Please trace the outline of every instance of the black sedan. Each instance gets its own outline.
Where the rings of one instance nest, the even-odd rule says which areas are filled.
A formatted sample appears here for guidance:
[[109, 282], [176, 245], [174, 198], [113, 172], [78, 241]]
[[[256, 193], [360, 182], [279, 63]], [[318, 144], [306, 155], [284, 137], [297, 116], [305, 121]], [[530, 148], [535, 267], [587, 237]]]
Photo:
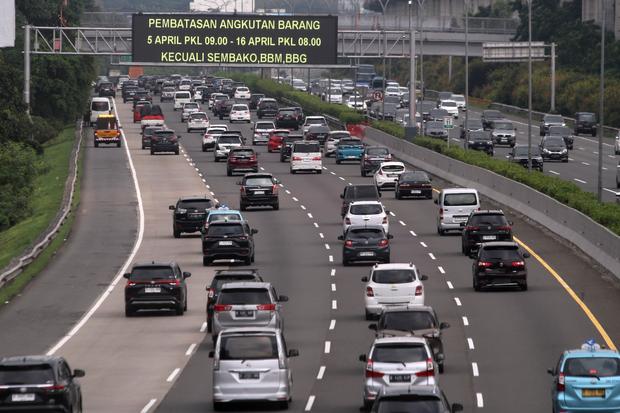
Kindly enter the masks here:
[[[511, 151], [508, 156], [509, 162], [516, 163], [521, 165], [526, 168], [528, 168], [528, 145], [516, 145]], [[531, 149], [532, 168], [543, 172], [544, 160], [540, 153], [540, 149], [536, 146], [532, 146]]]
[[473, 131], [469, 133], [468, 140], [468, 147], [469, 149], [481, 151], [486, 153], [491, 156], [495, 155], [494, 154], [494, 146], [492, 138], [490, 132], [481, 130], [479, 131]]
[[514, 242], [490, 242], [482, 244], [476, 256], [472, 266], [473, 284], [474, 291], [479, 291], [483, 288], [493, 286], [517, 286], [522, 290], [527, 290], [527, 267], [524, 259], [530, 256], [527, 252], [521, 254], [518, 244]]
[[400, 174], [395, 187], [395, 199], [401, 199], [406, 196], [417, 197], [424, 197], [428, 199], [432, 199], [432, 191], [431, 178], [423, 171], [413, 171]]
[[343, 265], [347, 266], [354, 262], [370, 262], [375, 263], [379, 262], [386, 263], [390, 263], [390, 248], [389, 241], [394, 236], [385, 232], [382, 226], [350, 226], [344, 235], [338, 237], [338, 239], [344, 241], [343, 246], [342, 259]]

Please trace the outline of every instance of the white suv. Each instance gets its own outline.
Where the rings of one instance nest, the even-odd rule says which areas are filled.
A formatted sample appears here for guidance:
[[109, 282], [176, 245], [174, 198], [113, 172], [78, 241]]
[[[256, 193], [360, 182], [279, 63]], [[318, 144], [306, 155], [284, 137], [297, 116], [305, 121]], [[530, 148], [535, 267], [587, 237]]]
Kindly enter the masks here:
[[249, 108], [247, 104], [234, 104], [232, 107], [229, 116], [231, 124], [236, 121], [243, 121], [249, 123], [251, 118], [250, 112]]
[[234, 95], [234, 99], [250, 99], [251, 95], [250, 90], [246, 87], [237, 87], [235, 90]]
[[457, 102], [453, 100], [442, 100], [439, 105], [439, 109], [443, 109], [447, 111], [448, 113], [449, 114], [455, 118], [459, 118], [459, 108]]
[[187, 122], [187, 132], [189, 133], [195, 130], [206, 132], [210, 125], [209, 118], [205, 112], [194, 112], [189, 115]]
[[344, 218], [343, 223], [343, 233], [346, 233], [347, 229], [352, 226], [364, 226], [368, 225], [375, 226], [382, 226], [386, 234], [389, 233], [389, 220], [388, 215], [389, 211], [385, 210], [384, 206], [378, 201], [359, 201], [350, 203], [347, 213]]
[[415, 265], [411, 263], [393, 263], [389, 264], [376, 264], [372, 269], [369, 277], [362, 277], [361, 281], [366, 283], [365, 294], [365, 309], [366, 319], [369, 320], [378, 317], [385, 307], [393, 306], [414, 305], [424, 305], [425, 295], [422, 281], [429, 279], [426, 275], [419, 275], [418, 271]]
[[310, 126], [320, 125], [324, 126], [328, 126], [327, 122], [324, 116], [307, 116], [305, 119], [303, 126], [302, 125], [303, 134], [307, 133]]
[[271, 132], [276, 129], [275, 124], [271, 121], [259, 121], [254, 124], [253, 133], [252, 144], [255, 145], [259, 143], [267, 144], [269, 141], [269, 137]]
[[388, 162], [383, 162], [377, 170], [374, 175], [374, 182], [378, 189], [383, 189], [388, 187], [395, 188], [395, 187], [400, 175], [406, 171], [405, 166], [403, 162], [393, 161]]
[[322, 171], [322, 157], [320, 145], [317, 141], [298, 141], [293, 144], [291, 151], [290, 172], [294, 174], [299, 171], [314, 171], [321, 175]]

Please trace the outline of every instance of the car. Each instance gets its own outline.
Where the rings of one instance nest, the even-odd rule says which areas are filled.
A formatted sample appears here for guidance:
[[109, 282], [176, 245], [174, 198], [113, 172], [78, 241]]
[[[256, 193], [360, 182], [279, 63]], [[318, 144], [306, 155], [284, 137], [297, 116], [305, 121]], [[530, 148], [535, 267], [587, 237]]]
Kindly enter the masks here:
[[251, 98], [251, 94], [249, 88], [248, 88], [244, 86], [240, 86], [235, 89], [234, 94], [234, 99], [244, 99], [246, 100]]
[[112, 110], [111, 101], [107, 98], [93, 97], [90, 104], [89, 117], [89, 122], [90, 126], [94, 126], [96, 124], [97, 120], [100, 115], [109, 115]]
[[291, 83], [291, 85], [294, 89], [299, 91], [306, 92], [307, 90], [307, 86], [305, 82], [303, 80], [299, 79], [293, 79]]
[[436, 103], [432, 101], [427, 100], [423, 100], [419, 102], [416, 108], [417, 110], [422, 116], [423, 121], [427, 121], [432, 120], [430, 115], [431, 111], [435, 110], [436, 108]]
[[343, 241], [342, 260], [343, 265], [347, 266], [355, 262], [370, 262], [375, 263], [379, 262], [390, 263], [390, 245], [389, 240], [393, 238], [392, 234], [387, 234], [380, 224], [375, 226], [352, 226], [348, 228], [345, 234], [338, 237], [339, 240]]
[[231, 328], [248, 327], [258, 327], [283, 329], [284, 323], [281, 303], [288, 301], [288, 297], [277, 294], [275, 289], [270, 282], [242, 281], [223, 284], [214, 307], [212, 337], [214, 342], [221, 331]]
[[620, 133], [619, 131], [615, 138], [614, 147], [614, 154], [616, 155], [620, 155]]
[[209, 149], [213, 149], [215, 146], [216, 139], [224, 132], [228, 131], [228, 125], [210, 125], [207, 129], [203, 136], [202, 141], [202, 151], [206, 153]]
[[215, 201], [205, 196], [186, 196], [178, 199], [175, 205], [169, 205], [169, 210], [174, 211], [172, 219], [173, 234], [174, 238], [180, 238], [182, 233], [192, 233], [201, 231], [204, 226], [208, 211], [216, 207]]
[[193, 97], [194, 101], [197, 101], [203, 104], [205, 103], [205, 99], [203, 98], [207, 96], [208, 87], [204, 86], [199, 86], [194, 89], [194, 93]]
[[324, 116], [307, 116], [304, 121], [302, 128], [303, 134], [305, 135], [310, 127], [311, 126], [317, 125], [328, 126], [327, 122]]
[[253, 94], [255, 93], [251, 94], [248, 104], [249, 108], [252, 110], [256, 110], [257, 108], [258, 103], [260, 100], [261, 99], [265, 97], [265, 95], [263, 94]]
[[472, 269], [473, 287], [475, 291], [479, 291], [484, 288], [495, 286], [503, 287], [512, 286], [516, 286], [524, 291], [528, 289], [527, 278], [527, 268], [525, 259], [530, 257], [528, 252], [520, 253], [518, 243], [511, 241], [493, 241], [489, 242], [483, 242], [474, 256], [474, 261], [472, 265]]
[[349, 208], [350, 203], [358, 201], [379, 201], [381, 194], [376, 185], [358, 184], [345, 186], [340, 198], [342, 199], [341, 212], [342, 219], [345, 216]]
[[451, 98], [449, 99], [455, 101], [457, 104], [458, 109], [465, 111], [467, 110], [465, 96], [460, 94], [452, 94]]
[[438, 108], [446, 110], [455, 119], [459, 117], [459, 108], [456, 101], [450, 99], [448, 100], [444, 100], [440, 101]]
[[209, 225], [213, 222], [218, 222], [225, 221], [223, 222], [234, 221], [243, 221], [244, 218], [240, 211], [232, 210], [226, 206], [220, 205], [218, 208], [207, 211], [207, 217], [206, 217], [203, 230], [200, 232], [205, 233]]
[[426, 411], [436, 413], [454, 413], [463, 411], [463, 406], [458, 403], [450, 404], [445, 395], [438, 386], [432, 386], [419, 385], [415, 386], [410, 386], [405, 389], [385, 389], [377, 398], [372, 406], [370, 413], [399, 412], [404, 408], [409, 412]]
[[179, 83], [178, 84], [178, 89], [181, 91], [190, 91], [191, 89], [191, 80], [189, 79], [181, 79]]
[[387, 86], [385, 89], [384, 94], [385, 96], [389, 96], [400, 97], [401, 95], [401, 93], [398, 86]]
[[383, 103], [382, 101], [372, 103], [368, 113], [373, 117], [381, 120], [385, 120], [394, 121], [397, 112], [400, 107], [400, 98], [396, 97], [391, 97], [391, 99], [398, 100], [398, 102], [394, 103], [389, 102], [390, 97], [385, 96]]
[[182, 112], [181, 113], [181, 122], [185, 122], [188, 118], [191, 113], [201, 112], [200, 111], [201, 109], [199, 104], [195, 102], [186, 102], [188, 103], [183, 103], [181, 107]]
[[443, 121], [427, 121], [425, 124], [425, 135], [436, 138], [440, 138], [447, 141], [449, 134], [448, 130], [444, 126]]
[[151, 138], [155, 131], [159, 130], [163, 128], [162, 126], [146, 126], [142, 131], [141, 137], [142, 143], [142, 149], [145, 149], [150, 148], [151, 144]]
[[347, 98], [345, 103], [348, 108], [361, 112], [363, 112], [366, 108], [366, 104], [365, 99], [358, 95], [354, 95]]
[[431, 183], [431, 179], [425, 171], [407, 171], [400, 174], [399, 175], [395, 185], [395, 199], [402, 199], [406, 196], [411, 197], [424, 197], [427, 199], [431, 199], [433, 190]]
[[250, 123], [251, 117], [249, 107], [245, 104], [234, 104], [231, 108], [229, 115], [230, 123], [235, 123], [233, 122], [238, 121]]
[[293, 143], [304, 140], [302, 135], [289, 135], [290, 136], [283, 137], [282, 144], [280, 148], [280, 162], [284, 162], [290, 159]]
[[132, 101], [134, 108], [137, 103], [138, 102], [144, 100], [151, 102], [152, 102], [152, 97], [147, 90], [140, 88], [138, 88], [135, 92], [133, 96]]
[[324, 143], [324, 156], [328, 157], [336, 154], [337, 144], [342, 139], [352, 138], [350, 132], [342, 130], [343, 131], [333, 131], [329, 132], [327, 137]]
[[267, 144], [269, 140], [269, 136], [272, 131], [276, 129], [276, 127], [272, 121], [259, 121], [255, 122], [252, 128], [253, 132], [252, 145], [256, 145], [260, 143]]
[[490, 131], [479, 130], [481, 131], [471, 131], [468, 135], [467, 147], [470, 149], [484, 152], [490, 156], [494, 156], [494, 145], [493, 138], [489, 132]]
[[269, 134], [269, 139], [267, 143], [267, 148], [269, 153], [275, 152], [279, 152], [281, 147], [283, 143], [284, 138], [288, 136], [291, 132], [287, 129], [273, 129]]
[[213, 410], [220, 410], [227, 404], [231, 402], [256, 402], [256, 400], [275, 402], [283, 409], [287, 409], [292, 396], [293, 378], [289, 359], [299, 355], [299, 351], [295, 349], [288, 349], [281, 330], [272, 328], [252, 327], [226, 329], [220, 334], [215, 344], [215, 349], [209, 352], [209, 357], [213, 357]]
[[135, 85], [128, 85], [124, 84], [122, 90], [122, 95], [123, 103], [132, 102], [135, 95], [138, 89], [139, 88]]
[[592, 339], [588, 339], [580, 348], [563, 351], [554, 367], [546, 370], [553, 378], [551, 395], [552, 399], [552, 409], [554, 413], [567, 412], [617, 412], [620, 408], [620, 355], [617, 350], [604, 348]]
[[208, 101], [208, 109], [212, 110], [213, 114], [215, 114], [216, 105], [218, 101], [228, 100], [229, 99], [227, 95], [221, 93], [215, 92], [216, 93], [211, 93], [211, 94]]
[[[245, 84], [242, 82], [238, 82], [234, 81], [227, 84], [225, 84], [222, 89], [222, 93], [228, 94], [227, 95], [232, 99], [234, 98], [236, 89], [240, 87], [245, 87]], [[248, 91], [248, 96], [249, 94], [249, 89]]]
[[504, 116], [500, 111], [496, 110], [488, 109], [490, 110], [483, 110], [481, 115], [481, 119], [483, 126], [484, 130], [489, 130], [491, 127], [491, 122], [496, 120], [500, 120], [504, 119]]
[[462, 253], [469, 256], [476, 251], [481, 244], [485, 242], [498, 241], [512, 241], [512, 222], [507, 220], [502, 210], [476, 210], [471, 212], [466, 223], [461, 235]]
[[532, 168], [537, 170], [543, 173], [544, 165], [544, 161], [542, 155], [541, 157], [540, 148], [536, 146], [531, 147], [530, 155], [528, 155], [528, 145], [516, 145], [511, 151], [508, 156], [509, 162], [516, 163], [521, 165], [527, 169], [530, 156], [531, 157], [532, 163]]
[[491, 130], [491, 134], [494, 145], [507, 145], [511, 147], [515, 146], [516, 142], [516, 130], [517, 130], [512, 121], [504, 119], [499, 120], [494, 120], [490, 121], [487, 129]]
[[109, 82], [101, 82], [99, 87], [98, 96], [101, 97], [111, 97], [115, 98], [116, 96], [116, 90], [113, 83], [108, 81]]
[[581, 133], [590, 133], [594, 137], [597, 133], [597, 123], [596, 114], [589, 112], [577, 112], [574, 116], [575, 119], [574, 130], [575, 135], [579, 135]]
[[330, 88], [332, 89], [327, 89], [323, 95], [323, 100], [329, 103], [341, 104], [343, 100], [343, 94], [342, 89], [334, 87]]
[[165, 117], [160, 105], [155, 105], [149, 104], [143, 106], [140, 112], [140, 124], [142, 129], [148, 126], [164, 126], [165, 122]]
[[174, 99], [174, 94], [176, 90], [174, 87], [164, 87], [161, 92], [160, 98], [160, 102], [173, 101]]
[[397, 182], [400, 174], [404, 173], [406, 169], [403, 162], [396, 161], [382, 162], [375, 172], [373, 176], [374, 182], [378, 189], [382, 190], [386, 188], [395, 188]]
[[190, 133], [196, 130], [203, 131], [205, 134], [210, 125], [209, 118], [205, 112], [192, 112], [187, 119], [187, 132]]
[[[341, 137], [336, 146], [335, 158], [336, 156], [336, 164], [340, 164], [344, 162], [350, 161], [354, 161], [358, 162], [360, 161], [364, 151], [364, 145], [360, 139], [355, 137]], [[312, 131], [313, 127], [309, 130]]]
[[568, 149], [566, 146], [564, 139], [560, 136], [553, 136], [547, 135], [540, 140], [539, 148], [543, 160], [558, 160], [564, 162], [568, 162]]
[[231, 176], [237, 172], [258, 172], [258, 162], [257, 157], [258, 155], [254, 149], [250, 147], [241, 146], [232, 148], [229, 151], [227, 159], [227, 176]]
[[275, 210], [279, 210], [279, 204], [278, 187], [279, 181], [268, 173], [248, 173], [237, 184], [241, 186], [240, 195], [240, 210], [243, 211], [252, 206], [270, 206]]
[[369, 173], [374, 173], [381, 164], [385, 162], [390, 162], [392, 158], [389, 148], [381, 146], [366, 146], [362, 155], [360, 162], [360, 166], [361, 176], [364, 177]]
[[133, 123], [137, 123], [141, 121], [141, 119], [142, 109], [146, 107], [147, 106], [151, 107], [151, 102], [144, 100], [145, 101], [141, 101], [137, 102], [133, 109]]
[[440, 322], [435, 311], [432, 307], [424, 305], [406, 305], [404, 306], [394, 306], [383, 309], [377, 323], [369, 325], [369, 329], [375, 331], [376, 338], [399, 336], [416, 336], [425, 338], [430, 346], [433, 353], [433, 358], [438, 365], [438, 370], [441, 375], [444, 371], [444, 366], [445, 356], [443, 348], [442, 331], [450, 327], [450, 324], [446, 322]]
[[304, 135], [304, 139], [307, 140], [317, 141], [321, 146], [323, 146], [330, 132], [329, 127], [324, 125], [311, 125], [307, 130]]
[[450, 113], [446, 110], [442, 108], [435, 108], [430, 110], [429, 117], [429, 121], [435, 121], [440, 122], [443, 124], [446, 117], [451, 117]]
[[374, 226], [378, 225], [382, 226], [385, 232], [389, 234], [389, 213], [379, 201], [360, 201], [350, 203], [348, 211], [343, 220], [343, 233], [346, 233], [349, 227], [354, 226], [362, 226], [369, 225]]
[[[380, 394], [388, 387], [406, 392], [413, 385], [432, 386], [438, 384], [437, 370], [432, 351], [423, 337], [386, 337], [384, 338], [376, 338], [372, 344], [368, 354], [361, 354], [358, 359], [366, 364], [363, 394], [363, 406], [368, 410]], [[400, 410], [381, 410], [381, 412], [398, 412], [433, 411], [428, 409], [420, 410], [404, 409], [401, 405]]]
[[275, 127], [280, 128], [286, 128], [298, 130], [299, 128], [300, 121], [299, 117], [300, 115], [294, 108], [291, 107], [287, 108], [279, 108], [275, 116]]
[[243, 143], [242, 137], [236, 134], [233, 134], [229, 132], [222, 132], [216, 139], [214, 145], [214, 161], [218, 163], [220, 159], [226, 159], [228, 155], [231, 148], [241, 147]]
[[255, 259], [254, 236], [259, 231], [251, 228], [246, 221], [218, 221], [216, 222], [211, 222], [206, 230], [202, 235], [202, 241], [203, 263], [204, 266], [210, 265], [214, 260], [227, 259], [242, 260], [246, 265], [250, 265]]
[[300, 171], [307, 171], [316, 172], [317, 174], [321, 174], [323, 169], [322, 162], [322, 156], [319, 143], [316, 141], [308, 141], [304, 140], [300, 141], [294, 142], [291, 149], [290, 164], [290, 173], [294, 174]]
[[172, 152], [177, 155], [179, 154], [179, 138], [173, 130], [164, 128], [161, 128], [155, 131], [154, 131], [151, 137], [150, 152], [151, 155], [162, 152]]
[[540, 136], [546, 135], [548, 131], [550, 126], [556, 126], [565, 127], [566, 125], [564, 119], [561, 115], [551, 114], [545, 114], [542, 119], [540, 123], [539, 130]]
[[438, 205], [437, 228], [437, 232], [440, 236], [444, 235], [448, 231], [462, 231], [465, 226], [471, 212], [480, 209], [480, 198], [477, 190], [473, 188], [443, 188], [433, 202]]
[[232, 108], [235, 104], [235, 101], [231, 99], [227, 99], [225, 100], [217, 100], [215, 105], [215, 109], [214, 113], [218, 116], [221, 121], [225, 118], [223, 117], [229, 116], [232, 110]]
[[257, 115], [258, 119], [262, 119], [264, 117], [275, 117], [277, 113], [278, 109], [278, 105], [276, 100], [272, 98], [262, 98], [258, 104], [257, 109]]
[[478, 131], [483, 131], [484, 129], [481, 120], [477, 119], [469, 119], [461, 125], [460, 133], [460, 137], [461, 139], [465, 139], [471, 132]]
[[130, 272], [123, 274], [127, 280], [124, 292], [125, 300], [125, 317], [132, 317], [140, 310], [157, 310], [166, 309], [175, 311], [176, 315], [183, 316], [188, 304], [186, 279], [190, 277], [192, 273], [182, 272], [177, 262], [154, 262], [134, 264]]
[[564, 141], [566, 145], [567, 149], [572, 150], [574, 145], [574, 138], [571, 132], [571, 128], [560, 126], [550, 126], [547, 131], [547, 135], [552, 136], [561, 136]]

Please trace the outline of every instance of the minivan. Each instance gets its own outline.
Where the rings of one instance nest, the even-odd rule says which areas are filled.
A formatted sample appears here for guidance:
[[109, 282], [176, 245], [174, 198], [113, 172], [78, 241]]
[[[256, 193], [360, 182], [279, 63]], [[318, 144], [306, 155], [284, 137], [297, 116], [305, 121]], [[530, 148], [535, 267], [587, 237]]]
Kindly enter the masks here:
[[294, 143], [291, 150], [290, 173], [294, 174], [298, 171], [314, 171], [320, 175], [322, 172], [322, 155], [319, 142], [315, 141], [300, 141]]
[[454, 230], [462, 231], [468, 219], [471, 212], [480, 209], [480, 198], [477, 190], [470, 188], [448, 188], [442, 190], [434, 201], [439, 207], [439, 212], [437, 220], [437, 231], [439, 235], [444, 235], [447, 231]]
[[191, 101], [191, 93], [188, 91], [177, 91], [174, 95], [173, 102], [174, 100], [174, 111], [175, 111], [182, 108], [184, 103], [190, 103]]
[[90, 111], [90, 125], [93, 126], [96, 122], [99, 115], [108, 114], [112, 111], [110, 100], [106, 97], [93, 97], [91, 102]]
[[299, 352], [295, 349], [288, 350], [281, 330], [275, 328], [253, 327], [231, 328], [224, 331], [218, 337], [214, 350], [209, 352], [209, 357], [213, 358], [213, 410], [220, 410], [225, 404], [235, 402], [245, 402], [266, 401], [278, 403], [284, 409], [288, 408], [292, 393], [292, 373], [289, 363], [289, 358], [298, 356]]

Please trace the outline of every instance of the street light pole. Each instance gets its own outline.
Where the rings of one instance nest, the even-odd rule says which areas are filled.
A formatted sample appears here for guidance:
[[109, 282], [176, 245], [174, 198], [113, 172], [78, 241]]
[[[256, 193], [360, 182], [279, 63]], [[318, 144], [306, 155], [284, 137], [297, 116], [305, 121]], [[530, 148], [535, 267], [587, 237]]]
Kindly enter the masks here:
[[409, 38], [410, 46], [410, 74], [409, 97], [409, 117], [408, 126], [412, 132], [410, 136], [417, 136], [416, 103], [416, 65], [415, 60], [416, 50], [415, 33], [412, 27], [411, 10], [413, 5], [411, 0], [408, 3], [409, 7], [409, 28], [410, 40]]
[[465, 130], [464, 145], [464, 149], [468, 149], [468, 141], [467, 130], [469, 107], [468, 103], [469, 87], [469, 55], [468, 32], [468, 24], [469, 4], [469, 0], [465, 0], [465, 64], [465, 122], [464, 126]]
[[418, 5], [419, 7], [417, 16], [418, 22], [417, 26], [420, 32], [420, 79], [422, 90], [422, 98], [424, 99], [425, 90], [424, 81], [424, 71], [423, 66], [424, 60], [423, 37], [423, 21], [422, 17], [424, 0], [417, 0]]
[[532, 142], [532, 4], [533, 0], [528, 0], [528, 171], [531, 172], [532, 170], [532, 152], [531, 148]]
[[604, 77], [605, 63], [605, 30], [606, 32], [605, 20], [606, 16], [604, 7], [605, 5], [605, 0], [600, 0], [601, 12], [601, 49], [600, 72], [599, 110], [598, 146], [598, 168], [597, 191], [597, 195], [599, 202], [602, 202], [602, 189], [603, 145], [603, 138], [604, 132], [603, 127], [604, 123], [604, 95], [605, 81]]

